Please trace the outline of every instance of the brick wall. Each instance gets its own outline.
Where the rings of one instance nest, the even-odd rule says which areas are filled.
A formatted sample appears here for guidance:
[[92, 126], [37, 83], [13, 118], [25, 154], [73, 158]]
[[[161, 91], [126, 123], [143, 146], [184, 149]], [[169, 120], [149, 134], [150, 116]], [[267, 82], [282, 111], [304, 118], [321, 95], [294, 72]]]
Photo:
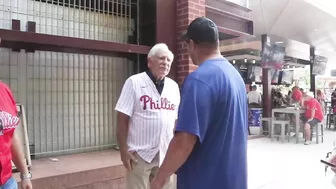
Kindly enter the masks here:
[[180, 37], [182, 32], [186, 31], [187, 27], [191, 21], [198, 17], [206, 15], [205, 14], [205, 0], [177, 0], [177, 7], [176, 5], [177, 10], [176, 17], [177, 47], [176, 51], [177, 73], [177, 83], [182, 84], [185, 77], [190, 73], [196, 69], [196, 67], [192, 62], [189, 57], [187, 50], [186, 44], [184, 42], [180, 41]]

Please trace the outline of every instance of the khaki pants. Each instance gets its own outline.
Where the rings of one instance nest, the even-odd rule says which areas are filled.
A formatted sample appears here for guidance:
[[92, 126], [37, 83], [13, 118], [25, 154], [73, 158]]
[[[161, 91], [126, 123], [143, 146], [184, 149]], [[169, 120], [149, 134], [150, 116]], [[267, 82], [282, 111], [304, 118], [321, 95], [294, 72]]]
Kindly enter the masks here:
[[[127, 189], [149, 189], [150, 187], [150, 182], [156, 174], [158, 170], [159, 166], [159, 155], [156, 155], [156, 156], [151, 163], [148, 163], [141, 158], [137, 153], [132, 154], [134, 155], [137, 160], [137, 162], [132, 162], [132, 171], [128, 173], [126, 177]], [[174, 189], [176, 188], [175, 184], [173, 180], [173, 176], [171, 176], [171, 177], [167, 182], [163, 188], [164, 189]]]

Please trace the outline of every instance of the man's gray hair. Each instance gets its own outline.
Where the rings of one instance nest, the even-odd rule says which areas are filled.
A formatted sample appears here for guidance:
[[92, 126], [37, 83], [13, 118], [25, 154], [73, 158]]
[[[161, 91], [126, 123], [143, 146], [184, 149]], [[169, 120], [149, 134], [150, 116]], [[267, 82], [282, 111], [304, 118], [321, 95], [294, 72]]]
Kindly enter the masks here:
[[149, 58], [150, 57], [158, 56], [156, 55], [160, 52], [164, 52], [168, 53], [168, 55], [172, 62], [174, 58], [174, 57], [173, 53], [169, 50], [168, 46], [164, 43], [159, 43], [155, 45], [154, 45], [149, 52], [147, 57]]

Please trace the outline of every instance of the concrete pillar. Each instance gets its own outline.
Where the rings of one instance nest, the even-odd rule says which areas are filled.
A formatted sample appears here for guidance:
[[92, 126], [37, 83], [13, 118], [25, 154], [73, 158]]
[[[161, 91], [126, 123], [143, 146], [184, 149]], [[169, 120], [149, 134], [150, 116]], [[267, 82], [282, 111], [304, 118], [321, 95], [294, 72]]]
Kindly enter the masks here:
[[316, 48], [312, 47], [310, 49], [310, 91], [312, 91], [316, 97], [316, 92], [315, 79], [315, 75], [312, 74], [314, 61], [315, 59], [315, 49]]
[[[271, 79], [269, 75], [269, 69], [263, 68], [262, 71], [262, 76], [263, 94], [263, 117], [271, 117], [272, 108], [271, 97]], [[264, 34], [262, 37], [261, 43], [262, 45], [262, 49], [264, 48], [265, 42], [270, 42], [270, 38], [268, 35]]]
[[177, 83], [182, 84], [186, 76], [197, 68], [192, 62], [190, 58], [189, 57], [186, 44], [180, 40], [181, 33], [187, 30], [187, 28], [190, 22], [196, 18], [201, 16], [205, 16], [205, 0], [177, 0], [176, 3], [176, 7], [177, 11], [176, 16], [176, 29], [177, 45], [176, 52], [175, 57], [176, 55], [177, 71]]

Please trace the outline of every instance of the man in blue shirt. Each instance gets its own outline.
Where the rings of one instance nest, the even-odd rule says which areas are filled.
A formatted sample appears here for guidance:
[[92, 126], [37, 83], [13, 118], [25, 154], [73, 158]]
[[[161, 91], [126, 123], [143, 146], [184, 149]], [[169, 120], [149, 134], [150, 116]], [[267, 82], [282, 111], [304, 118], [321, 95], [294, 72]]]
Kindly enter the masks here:
[[182, 96], [180, 104], [175, 136], [171, 141], [165, 159], [158, 172], [152, 181], [151, 185], [151, 189], [161, 189], [168, 177], [177, 171], [177, 185], [178, 189], [247, 189], [247, 112], [246, 91], [244, 82], [237, 70], [224, 58], [221, 55], [219, 49], [219, 36], [217, 26], [209, 18], [201, 17], [192, 21], [183, 37], [187, 44], [189, 54], [194, 64], [199, 65], [199, 67], [185, 79], [182, 90]]

